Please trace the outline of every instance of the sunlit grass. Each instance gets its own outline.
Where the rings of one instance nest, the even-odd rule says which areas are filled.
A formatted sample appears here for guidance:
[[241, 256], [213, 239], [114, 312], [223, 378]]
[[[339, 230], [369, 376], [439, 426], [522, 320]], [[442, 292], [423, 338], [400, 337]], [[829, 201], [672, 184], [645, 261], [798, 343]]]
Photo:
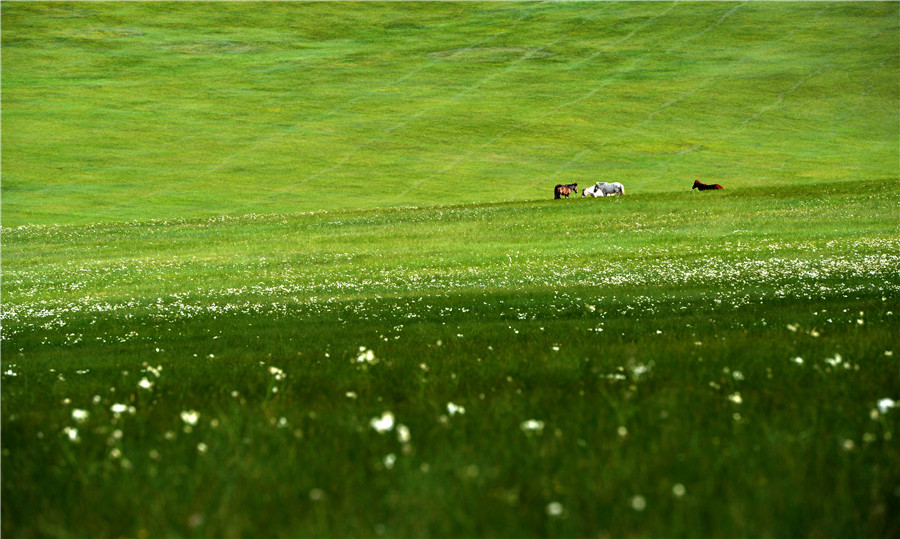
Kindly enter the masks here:
[[[723, 537], [896, 537], [898, 491], [900, 240], [897, 228], [898, 52], [896, 3], [92, 3], [3, 3], [2, 358], [2, 533], [11, 537]], [[553, 201], [552, 185], [577, 181], [582, 189], [598, 181], [623, 181], [627, 196]], [[690, 191], [694, 179], [726, 186], [714, 194]]]
[[[896, 478], [896, 339], [900, 259], [891, 208], [898, 200], [890, 183], [868, 182], [863, 189], [839, 185], [774, 194], [649, 196], [378, 211], [356, 211], [4, 230], [3, 396], [4, 525], [29, 535], [52, 529], [87, 535], [281, 535], [550, 535], [813, 534], [826, 531], [879, 536], [896, 525], [889, 513]], [[42, 494], [61, 477], [68, 478], [61, 503]], [[832, 492], [825, 505], [810, 492]]]
[[621, 181], [629, 193], [678, 192], [698, 180], [737, 188], [897, 178], [898, 105], [896, 3], [611, 3], [471, 3], [387, 4], [266, 3], [258, 11], [242, 5], [146, 3], [11, 3], [3, 9], [3, 224], [8, 226], [292, 212], [535, 200], [545, 198], [555, 183]]

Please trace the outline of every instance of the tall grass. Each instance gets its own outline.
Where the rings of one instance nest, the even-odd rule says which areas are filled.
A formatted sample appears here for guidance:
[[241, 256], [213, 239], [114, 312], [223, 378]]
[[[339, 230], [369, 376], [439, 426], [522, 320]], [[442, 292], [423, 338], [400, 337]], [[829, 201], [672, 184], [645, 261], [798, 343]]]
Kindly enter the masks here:
[[8, 229], [4, 233], [3, 392], [4, 532], [19, 536], [68, 535], [582, 536], [587, 535], [889, 535], [895, 532], [897, 412], [896, 319], [899, 281], [895, 219], [883, 210], [899, 202], [892, 182], [776, 192], [693, 194], [483, 205]]

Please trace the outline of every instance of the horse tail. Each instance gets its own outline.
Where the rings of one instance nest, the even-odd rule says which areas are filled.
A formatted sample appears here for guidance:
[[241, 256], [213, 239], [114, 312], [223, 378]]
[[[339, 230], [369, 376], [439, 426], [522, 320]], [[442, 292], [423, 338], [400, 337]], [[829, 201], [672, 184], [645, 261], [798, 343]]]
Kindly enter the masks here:
[[625, 193], [624, 186], [621, 184], [619, 184], [619, 193], [620, 195], [624, 195]]
[[554, 199], [560, 199], [560, 191], [561, 185], [559, 184], [557, 184], [554, 189]]

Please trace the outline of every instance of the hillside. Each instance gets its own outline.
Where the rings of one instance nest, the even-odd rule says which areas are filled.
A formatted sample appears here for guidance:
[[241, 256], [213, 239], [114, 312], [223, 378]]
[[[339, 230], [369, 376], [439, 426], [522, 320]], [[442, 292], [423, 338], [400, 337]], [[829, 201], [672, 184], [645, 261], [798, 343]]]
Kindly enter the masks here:
[[556, 183], [622, 181], [630, 193], [679, 191], [699, 180], [735, 188], [764, 184], [779, 187], [818, 182], [897, 179], [898, 172], [898, 72], [898, 3], [414, 3], [289, 3], [8, 3], [3, 5], [2, 225], [11, 226], [384, 207], [537, 200], [548, 197]]
[[[486, 3], [200, 2], [2, 2], [2, 303], [0, 307], [0, 530], [4, 538], [233, 537], [899, 537], [900, 433], [899, 304], [900, 2], [494, 2]], [[622, 181], [626, 195], [553, 200], [555, 183]], [[694, 180], [722, 184], [725, 190], [691, 191]]]

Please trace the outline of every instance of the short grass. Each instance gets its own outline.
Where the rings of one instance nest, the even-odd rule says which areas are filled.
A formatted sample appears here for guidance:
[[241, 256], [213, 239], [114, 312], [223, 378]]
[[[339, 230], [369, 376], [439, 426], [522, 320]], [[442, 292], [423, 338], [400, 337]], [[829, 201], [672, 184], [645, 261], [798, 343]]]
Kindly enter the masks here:
[[787, 187], [806, 182], [897, 179], [900, 55], [897, 2], [687, 3], [328, 3], [20, 3], [3, 4], [3, 222], [5, 226], [264, 213], [532, 200], [546, 197], [556, 183], [622, 181], [630, 192], [679, 192], [698, 180], [734, 188], [762, 184]]
[[[2, 358], [2, 534], [11, 537], [627, 537], [895, 536], [900, 534], [898, 311], [900, 307], [897, 3], [651, 3], [3, 3]], [[623, 197], [552, 200], [554, 183], [622, 180]], [[724, 192], [690, 191], [694, 179], [725, 184]]]

